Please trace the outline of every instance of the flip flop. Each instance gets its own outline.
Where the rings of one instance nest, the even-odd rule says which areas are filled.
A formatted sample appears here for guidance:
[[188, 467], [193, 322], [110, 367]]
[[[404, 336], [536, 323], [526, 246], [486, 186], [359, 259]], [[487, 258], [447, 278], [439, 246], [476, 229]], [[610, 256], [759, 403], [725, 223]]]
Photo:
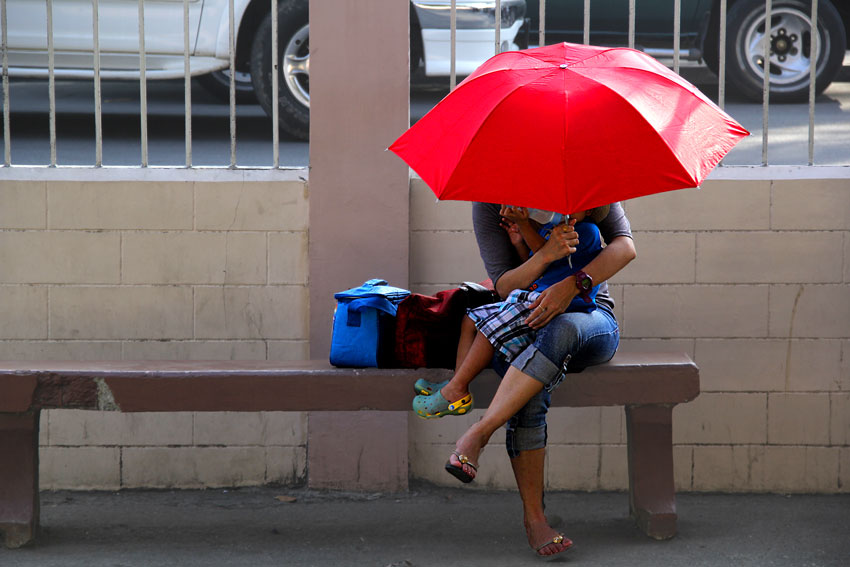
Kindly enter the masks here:
[[468, 394], [462, 398], [454, 402], [450, 402], [443, 397], [440, 391], [436, 391], [434, 394], [426, 396], [424, 395], [417, 395], [414, 399], [412, 405], [414, 411], [421, 417], [427, 419], [438, 418], [448, 415], [463, 415], [474, 409], [473, 399], [472, 395]]
[[[462, 467], [453, 466], [450, 458], [445, 465], [445, 469], [453, 476], [464, 483], [470, 483], [474, 478], [474, 477], [465, 472]], [[455, 455], [462, 465], [467, 465], [477, 472], [477, 466], [472, 464], [468, 458], [468, 457], [453, 450], [452, 454]]]
[[437, 383], [430, 382], [423, 378], [418, 378], [414, 384], [414, 390], [417, 395], [429, 396], [436, 392], [438, 392], [448, 384], [449, 380]]
[[[533, 550], [535, 555], [542, 560], [549, 561], [559, 558], [562, 554], [573, 547], [573, 541], [563, 536], [565, 535], [560, 533]], [[549, 555], [544, 555], [540, 554], [540, 550], [551, 544], [562, 544], [566, 547], [562, 551]]]

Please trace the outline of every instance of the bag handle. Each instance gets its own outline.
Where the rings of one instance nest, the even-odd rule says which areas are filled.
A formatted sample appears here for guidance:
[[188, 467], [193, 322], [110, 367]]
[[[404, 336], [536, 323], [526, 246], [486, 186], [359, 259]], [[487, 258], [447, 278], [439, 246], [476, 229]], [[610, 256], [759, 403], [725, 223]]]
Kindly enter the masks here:
[[358, 298], [351, 301], [346, 304], [347, 310], [347, 319], [346, 317], [347, 326], [355, 327], [359, 327], [361, 323], [361, 312], [363, 309], [370, 308], [385, 312], [392, 316], [396, 316], [397, 310], [397, 306], [386, 298], [381, 296], [367, 296], [369, 297]]

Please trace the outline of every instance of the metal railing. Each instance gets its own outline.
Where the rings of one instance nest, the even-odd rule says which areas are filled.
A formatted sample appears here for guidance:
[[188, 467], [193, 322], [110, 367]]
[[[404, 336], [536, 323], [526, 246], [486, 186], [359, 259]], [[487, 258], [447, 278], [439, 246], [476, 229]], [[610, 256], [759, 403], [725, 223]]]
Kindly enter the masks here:
[[[92, 0], [92, 16], [95, 141], [95, 168], [103, 167], [103, 143], [101, 65], [99, 7], [98, 0]], [[145, 41], [145, 0], [138, 0], [138, 28], [141, 168], [149, 167], [148, 145], [147, 56]], [[184, 101], [185, 113], [185, 168], [193, 168], [193, 151], [190, 22], [189, 0], [183, 0]], [[54, 14], [54, 0], [42, 0], [46, 6], [48, 73], [50, 167], [57, 167], [55, 55], [53, 20]], [[4, 166], [11, 167], [11, 123], [8, 44], [7, 0], [0, 0], [0, 25], [2, 29], [2, 73]], [[229, 101], [230, 156], [228, 168], [237, 168], [236, 119], [236, 37], [234, 0], [228, 0], [230, 94]], [[814, 164], [816, 73], [819, 35], [817, 29], [818, 0], [813, 0], [811, 12], [811, 58], [809, 82], [808, 165]], [[768, 165], [770, 74], [768, 69], [770, 58], [770, 32], [766, 28], [763, 54], [762, 143], [761, 165]], [[727, 0], [720, 0], [718, 69], [719, 81], [717, 97], [719, 107], [726, 108], [726, 64]], [[451, 90], [456, 87], [457, 29], [457, 0], [452, 0], [450, 6], [451, 65], [449, 81]], [[678, 73], [680, 69], [681, 21], [681, 0], [673, 0], [673, 70]], [[277, 18], [273, 16], [271, 45], [272, 57], [272, 101], [278, 101], [279, 90]], [[272, 103], [272, 137], [273, 169], [280, 168], [279, 107]], [[628, 0], [628, 46], [635, 47], [636, 0]], [[583, 43], [590, 43], [591, 0], [583, 0]], [[495, 0], [494, 46], [497, 54], [501, 48], [500, 25], [501, 1]], [[539, 45], [545, 45], [546, 0], [539, 2]], [[765, 0], [766, 22], [771, 22], [773, 0]], [[277, 14], [277, 0], [268, 0], [272, 14]]]

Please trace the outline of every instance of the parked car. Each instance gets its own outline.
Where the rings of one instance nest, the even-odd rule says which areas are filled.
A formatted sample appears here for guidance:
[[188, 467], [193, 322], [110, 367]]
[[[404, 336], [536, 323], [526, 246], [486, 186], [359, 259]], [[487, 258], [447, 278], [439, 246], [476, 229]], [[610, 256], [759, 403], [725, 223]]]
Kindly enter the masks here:
[[[309, 131], [309, 39], [308, 0], [278, 0], [278, 39], [280, 78], [279, 112], [281, 128], [295, 138], [306, 139]], [[269, 0], [234, 0], [236, 91], [240, 101], [256, 99], [268, 115], [272, 116], [271, 51], [271, 9]], [[190, 73], [199, 76], [202, 84], [223, 98], [229, 98], [229, 27], [229, 0], [189, 0]], [[138, 2], [125, 0], [100, 0], [98, 4], [100, 65], [102, 79], [139, 79], [139, 60]], [[52, 0], [55, 78], [83, 79], [92, 77], [94, 58], [92, 4], [87, 0]], [[48, 77], [47, 3], [30, 0], [6, 0], [7, 14], [9, 76], [14, 77]], [[179, 1], [148, 1], [144, 3], [145, 27], [146, 78], [152, 80], [184, 77], [184, 3]], [[414, 0], [410, 2], [411, 60], [413, 68], [422, 66], [427, 76], [449, 75], [450, 65], [450, 0]], [[468, 74], [495, 52], [495, 1], [457, 0], [457, 74]], [[502, 0], [500, 13], [502, 50], [518, 48], [514, 41], [525, 17], [525, 0]]]
[[[790, 102], [808, 100], [811, 57], [811, 0], [772, 0], [769, 66], [771, 101]], [[750, 100], [762, 100], [764, 70], [763, 43], [765, 28], [766, 9], [764, 0], [727, 0], [726, 70], [729, 87]], [[720, 0], [681, 0], [681, 48], [685, 59], [702, 60], [716, 73], [719, 65]], [[841, 69], [847, 48], [850, 25], [850, 2], [842, 1], [818, 0], [819, 53], [816, 58], [816, 90], [819, 94], [831, 83]], [[673, 4], [671, 0], [641, 0], [636, 3], [635, 16], [636, 46], [652, 54], [672, 57], [673, 39]], [[628, 0], [593, 0], [590, 11], [590, 43], [602, 45], [628, 45]], [[546, 43], [561, 41], [581, 42], [583, 37], [584, 2], [550, 1], [546, 3]], [[531, 39], [535, 41], [539, 28], [539, 0], [528, 0]]]

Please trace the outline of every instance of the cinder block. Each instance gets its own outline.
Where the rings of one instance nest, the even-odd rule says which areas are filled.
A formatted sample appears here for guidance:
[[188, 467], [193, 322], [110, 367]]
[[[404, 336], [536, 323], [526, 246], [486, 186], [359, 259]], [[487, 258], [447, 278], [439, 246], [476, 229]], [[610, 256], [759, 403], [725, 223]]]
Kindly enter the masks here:
[[53, 339], [149, 339], [192, 338], [192, 288], [159, 286], [149, 287], [136, 286], [114, 287], [69, 287], [57, 286], [51, 288], [50, 317], [51, 323], [50, 334]]
[[624, 319], [629, 337], [671, 338], [712, 337], [762, 337], [766, 334], [768, 323], [768, 286], [748, 285], [723, 286], [719, 285], [695, 285], [687, 286], [665, 285], [650, 286], [642, 285], [626, 286], [624, 300]]
[[306, 480], [306, 458], [307, 452], [306, 447], [266, 447], [266, 472], [265, 483], [292, 485], [303, 484]]
[[39, 447], [45, 447], [49, 445], [49, 424], [50, 414], [53, 410], [44, 409], [40, 412], [39, 421]]
[[834, 260], [842, 256], [843, 234], [836, 232], [740, 232], [724, 231], [701, 233], [697, 236], [696, 280], [701, 283], [724, 283], [728, 284], [747, 283], [838, 283], [842, 281], [842, 266]]
[[0, 272], [0, 283], [118, 283], [120, 278], [120, 235], [116, 232], [51, 231], [43, 232], [28, 231], [27, 232], [0, 232], [0, 258], [3, 262], [3, 268]]
[[674, 486], [677, 491], [688, 491], [693, 490], [693, 446], [687, 445], [673, 445], [673, 452], [674, 474]]
[[257, 412], [194, 412], [194, 444], [199, 446], [212, 445], [239, 446], [249, 446], [262, 445], [264, 438], [264, 425], [261, 413]]
[[[628, 353], [656, 353], [660, 352], [667, 353], [685, 353], [693, 359], [695, 359], [695, 339], [685, 338], [678, 339], [630, 338], [622, 338], [617, 352]], [[702, 367], [700, 374], [702, 380]]]
[[267, 279], [266, 252], [266, 236], [260, 233], [184, 232], [136, 232], [125, 234], [123, 246], [122, 282], [132, 284], [264, 284]]
[[261, 485], [265, 481], [266, 469], [266, 449], [262, 447], [153, 447], [149, 448], [123, 448], [122, 465], [122, 488], [205, 488]]
[[308, 417], [308, 484], [311, 488], [377, 491], [406, 491], [408, 484], [408, 449], [407, 412], [346, 411], [342, 412], [311, 412]]
[[[475, 423], [479, 421], [484, 414], [485, 409], [478, 408], [463, 416], [453, 416], [443, 419], [422, 419], [412, 412], [408, 412], [408, 420], [409, 442], [412, 445], [416, 443], [449, 444], [453, 447], [455, 442]], [[504, 445], [505, 437], [504, 428], [499, 428], [492, 436], [488, 444], [489, 447]]]
[[615, 276], [615, 281], [622, 284], [639, 283], [643, 284], [656, 283], [690, 283], [695, 281], [696, 265], [696, 234], [681, 232], [636, 232], [634, 234], [635, 246], [638, 252], [639, 260], [631, 263]]
[[60, 410], [51, 410], [50, 429], [50, 446], [157, 446], [188, 445], [192, 444], [192, 414], [188, 412], [123, 413], [110, 411]]
[[844, 243], [844, 263], [843, 281], [846, 283], [850, 283], [850, 237], [845, 232]]
[[600, 444], [602, 427], [601, 420], [601, 408], [597, 407], [569, 408], [551, 408], [547, 416], [548, 443], [553, 444]]
[[193, 184], [189, 182], [48, 182], [48, 226], [52, 229], [119, 229], [123, 230], [140, 229], [154, 230], [177, 229], [191, 229], [193, 225]]
[[128, 360], [266, 360], [266, 343], [258, 340], [248, 341], [186, 341], [179, 340], [175, 341], [123, 341], [123, 359]]
[[304, 360], [309, 359], [309, 341], [305, 340], [277, 340], [275, 341], [266, 341], [267, 345], [267, 358], [270, 360]]
[[261, 412], [262, 432], [262, 444], [269, 446], [302, 446], [307, 444], [307, 412]]
[[120, 450], [115, 447], [47, 447], [40, 450], [39, 477], [39, 489], [44, 490], [115, 490], [120, 488]]
[[75, 341], [43, 341], [0, 341], [0, 360], [121, 360], [122, 356], [121, 342]]
[[768, 443], [783, 445], [829, 445], [830, 424], [829, 426], [830, 394], [793, 394], [771, 393], [768, 397]]
[[269, 234], [269, 282], [277, 284], [296, 284], [304, 285], [308, 284], [309, 265], [307, 232], [285, 232]]
[[825, 339], [816, 340], [754, 339], [697, 339], [696, 344], [696, 362], [700, 368], [701, 391], [830, 391], [840, 389], [841, 341]]
[[765, 448], [761, 446], [742, 445], [738, 446], [694, 446], [694, 482], [693, 489], [699, 491], [717, 491], [726, 492], [757, 491], [763, 489], [763, 483], [765, 463]]
[[773, 180], [772, 187], [771, 228], [781, 230], [850, 230], [850, 182], [846, 179], [822, 179], [818, 180]]
[[417, 284], [430, 283], [445, 284], [444, 289], [453, 287], [464, 281], [481, 281], [487, 278], [474, 235], [471, 231], [444, 232], [413, 232], [410, 236], [410, 281]]
[[213, 230], [306, 231], [309, 214], [306, 183], [299, 181], [285, 182], [246, 182], [226, 183], [212, 182], [195, 184], [195, 193], [196, 229], [201, 230]]
[[625, 413], [623, 407], [601, 407], [601, 443], [608, 444], [621, 444], [626, 442], [625, 418]]
[[588, 445], [549, 445], [546, 466], [546, 488], [556, 490], [572, 490], [591, 491], [599, 489], [600, 447]]
[[48, 319], [47, 315], [48, 301], [47, 287], [31, 285], [0, 285], [0, 321], [4, 322], [0, 327], [0, 339], [46, 339], [48, 334]]
[[831, 393], [830, 398], [830, 445], [841, 445], [846, 446], [850, 445], [850, 393]]
[[600, 448], [599, 490], [616, 491], [628, 490], [629, 484], [627, 447], [624, 445], [602, 445]]
[[429, 187], [420, 178], [412, 178], [410, 186], [410, 229], [414, 231], [445, 230], [458, 230], [471, 231], [473, 227], [472, 222], [472, 203], [462, 201], [438, 201]]
[[195, 287], [195, 330], [197, 338], [222, 339], [306, 339], [308, 335], [307, 325], [308, 321], [307, 309], [308, 301], [307, 288], [302, 286], [265, 286], [261, 287]]
[[839, 466], [839, 447], [767, 446], [765, 449], [764, 490], [799, 493], [835, 493], [838, 488]]
[[756, 393], [702, 393], [698, 398], [686, 404], [677, 405], [673, 411], [673, 421], [675, 425], [673, 432], [673, 440], [675, 444], [717, 444], [724, 445], [747, 444], [764, 444], [767, 440], [767, 407], [766, 394]]
[[838, 385], [838, 390], [850, 390], [850, 340], [843, 340], [842, 343], [841, 367]]
[[45, 228], [47, 212], [46, 181], [22, 181], [4, 180], [0, 187], [0, 229], [34, 229]]
[[770, 181], [746, 181], [718, 180], [705, 182], [700, 190], [690, 189], [663, 193], [631, 200], [626, 203], [626, 210], [632, 226], [641, 230], [767, 230], [770, 225]]
[[769, 332], [771, 337], [814, 338], [850, 338], [850, 283], [841, 285], [770, 285], [770, 319]]

